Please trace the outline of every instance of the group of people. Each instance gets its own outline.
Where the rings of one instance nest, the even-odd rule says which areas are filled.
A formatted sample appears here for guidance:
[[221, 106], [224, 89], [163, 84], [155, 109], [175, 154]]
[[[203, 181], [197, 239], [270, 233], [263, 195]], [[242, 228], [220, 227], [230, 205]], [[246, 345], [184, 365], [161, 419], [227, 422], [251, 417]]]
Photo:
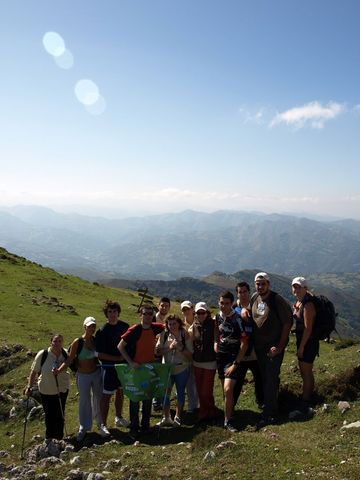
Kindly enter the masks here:
[[[298, 363], [303, 382], [302, 407], [304, 413], [310, 413], [314, 386], [313, 363], [319, 352], [319, 341], [314, 333], [316, 310], [305, 277], [295, 277], [292, 282], [292, 291], [296, 299], [293, 307], [279, 294], [272, 290], [269, 275], [263, 271], [254, 276], [255, 292], [251, 297], [249, 283], [241, 282], [236, 285], [237, 301], [229, 290], [219, 295], [219, 311], [213, 318], [205, 302], [192, 303], [186, 300], [181, 303], [182, 317], [170, 313], [171, 299], [164, 297], [160, 300], [157, 314], [151, 304], [142, 305], [139, 312], [140, 322], [131, 326], [119, 319], [121, 308], [118, 302], [107, 300], [103, 309], [107, 322], [96, 331], [96, 318], [88, 317], [83, 321], [84, 333], [72, 342], [69, 353], [63, 349], [63, 335], [54, 334], [49, 348], [38, 352], [33, 362], [25, 394], [31, 395], [36, 379], [45, 414], [46, 438], [63, 439], [65, 406], [69, 388], [68, 366], [77, 365], [76, 381], [79, 394], [79, 428], [77, 440], [82, 441], [95, 420], [102, 437], [110, 436], [107, 424], [111, 396], [115, 397], [115, 426], [129, 427], [131, 438], [150, 432], [151, 409], [164, 411], [158, 427], [181, 426], [187, 392], [189, 411], [197, 411], [198, 422], [207, 422], [224, 417], [224, 427], [231, 432], [237, 431], [233, 422], [234, 410], [244, 383], [247, 371], [251, 370], [254, 380], [256, 401], [262, 412], [262, 424], [277, 422], [280, 371], [291, 328], [295, 319]], [[172, 364], [164, 398], [142, 400], [140, 421], [140, 403], [130, 400], [129, 423], [123, 416], [123, 394], [121, 384], [114, 365], [125, 362], [136, 370], [140, 365], [157, 361]], [[224, 403], [222, 411], [216, 406], [213, 393], [216, 370], [222, 386]], [[176, 410], [172, 418], [170, 407], [170, 398], [173, 385], [176, 389]]]

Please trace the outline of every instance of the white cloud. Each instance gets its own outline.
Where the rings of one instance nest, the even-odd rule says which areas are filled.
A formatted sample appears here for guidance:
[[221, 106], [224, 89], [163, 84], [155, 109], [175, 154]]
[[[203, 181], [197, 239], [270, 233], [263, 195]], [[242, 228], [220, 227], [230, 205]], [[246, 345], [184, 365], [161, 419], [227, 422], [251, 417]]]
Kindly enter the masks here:
[[330, 120], [345, 112], [346, 108], [344, 104], [333, 102], [329, 102], [326, 106], [317, 101], [313, 101], [300, 107], [295, 107], [283, 112], [276, 114], [270, 123], [270, 127], [272, 127], [282, 123], [293, 126], [297, 128], [309, 127], [320, 129], [324, 127], [325, 122]]

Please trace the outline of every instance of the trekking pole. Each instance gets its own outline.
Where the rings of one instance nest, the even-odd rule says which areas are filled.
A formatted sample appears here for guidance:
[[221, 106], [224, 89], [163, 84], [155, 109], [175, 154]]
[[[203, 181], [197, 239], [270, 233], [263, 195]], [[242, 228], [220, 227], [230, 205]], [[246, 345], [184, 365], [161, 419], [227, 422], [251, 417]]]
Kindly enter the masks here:
[[[162, 405], [164, 409], [164, 407], [165, 403], [169, 387], [171, 375], [172, 367], [173, 362], [175, 353], [175, 349], [173, 349], [171, 353], [169, 373], [168, 374], [165, 391], [164, 390], [164, 395]], [[158, 429], [158, 438], [159, 440], [161, 427], [159, 424]], [[169, 395], [169, 402], [170, 400], [170, 393]]]
[[64, 412], [63, 406], [61, 401], [61, 397], [60, 393], [58, 380], [57, 375], [54, 375], [56, 383], [57, 389], [57, 391], [59, 402], [60, 411], [62, 416], [64, 427], [65, 434], [66, 438], [68, 436], [66, 428]]
[[29, 400], [29, 398], [31, 397], [27, 396], [26, 404], [25, 413], [24, 425], [22, 442], [20, 459], [23, 459], [24, 457], [24, 451], [25, 439], [27, 424], [28, 418]]

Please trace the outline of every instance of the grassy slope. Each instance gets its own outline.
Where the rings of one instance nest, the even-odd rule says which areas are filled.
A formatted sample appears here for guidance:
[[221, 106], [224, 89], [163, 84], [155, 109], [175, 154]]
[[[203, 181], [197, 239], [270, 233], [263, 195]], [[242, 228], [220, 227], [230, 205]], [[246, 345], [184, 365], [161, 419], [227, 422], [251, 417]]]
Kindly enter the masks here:
[[[224, 478], [262, 479], [267, 478], [301, 478], [358, 479], [359, 455], [358, 431], [339, 432], [344, 419], [354, 421], [360, 420], [360, 408], [358, 400], [351, 402], [352, 409], [343, 415], [337, 411], [335, 398], [331, 402], [330, 413], [323, 413], [320, 408], [314, 419], [306, 422], [287, 422], [285, 415], [283, 424], [256, 431], [255, 426], [259, 412], [255, 406], [252, 384], [247, 384], [241, 398], [236, 421], [242, 432], [232, 436], [219, 427], [211, 427], [206, 430], [191, 427], [194, 419], [190, 416], [185, 417], [185, 426], [180, 430], [163, 432], [150, 438], [140, 447], [131, 446], [124, 429], [111, 430], [119, 444], [105, 443], [95, 433], [87, 440], [101, 444], [94, 454], [91, 450], [81, 450], [82, 469], [99, 471], [103, 469], [99, 463], [110, 458], [119, 458], [122, 463], [122, 470], [117, 469], [106, 478], [129, 478], [131, 472], [134, 478], [183, 478], [187, 479]], [[136, 294], [93, 285], [74, 277], [62, 276], [49, 269], [45, 269], [0, 250], [0, 331], [2, 342], [10, 344], [19, 343], [35, 351], [47, 344], [50, 334], [55, 331], [63, 331], [67, 343], [81, 333], [83, 317], [93, 315], [102, 322], [101, 306], [104, 300], [109, 297], [118, 299], [123, 307], [122, 317], [132, 322], [136, 320], [135, 308], [129, 305], [137, 302]], [[333, 344], [322, 343], [321, 356], [316, 362], [315, 373], [321, 385], [327, 387], [334, 379], [340, 383], [344, 370], [359, 363], [359, 345], [336, 351]], [[23, 424], [17, 419], [11, 419], [0, 423], [0, 449], [8, 449], [11, 457], [0, 460], [6, 463], [17, 462], [21, 446]], [[0, 391], [8, 391], [14, 397], [20, 394], [30, 367], [30, 360], [0, 377]], [[282, 370], [282, 385], [288, 385], [291, 392], [299, 389], [299, 375], [296, 369], [294, 345], [291, 339]], [[76, 389], [73, 384], [67, 409], [67, 430], [70, 435], [78, 430]], [[43, 424], [40, 420], [27, 423], [26, 447], [33, 443], [31, 439], [34, 434], [43, 434]], [[221, 441], [231, 439], [237, 443], [221, 450], [215, 448]], [[215, 451], [215, 459], [210, 461], [202, 460], [208, 450]], [[42, 297], [56, 297], [58, 301], [48, 305], [41, 302]], [[221, 406], [221, 392], [217, 381], [216, 386], [217, 405]], [[73, 315], [70, 308], [60, 308], [57, 303], [72, 306], [79, 315]], [[59, 471], [49, 471], [49, 479], [59, 478]], [[155, 423], [161, 416], [157, 415], [151, 420]]]

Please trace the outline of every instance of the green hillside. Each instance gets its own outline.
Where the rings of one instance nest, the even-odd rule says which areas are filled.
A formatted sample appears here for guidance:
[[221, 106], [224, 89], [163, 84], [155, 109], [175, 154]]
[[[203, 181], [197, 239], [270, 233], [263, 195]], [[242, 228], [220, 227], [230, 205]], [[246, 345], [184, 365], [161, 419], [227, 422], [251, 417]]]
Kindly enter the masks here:
[[[260, 413], [254, 401], [253, 383], [246, 384], [236, 411], [235, 422], [240, 430], [239, 434], [230, 434], [217, 425], [206, 428], [194, 425], [195, 417], [191, 414], [185, 415], [183, 428], [157, 432], [134, 447], [125, 429], [110, 428], [114, 440], [106, 443], [96, 432], [88, 436], [84, 445], [77, 445], [73, 437], [78, 429], [76, 388], [73, 379], [66, 414], [67, 431], [76, 450], [63, 456], [64, 463], [50, 467], [41, 462], [32, 467], [33, 473], [29, 479], [46, 472], [48, 480], [71, 478], [69, 472], [76, 467], [68, 463], [77, 454], [80, 458], [80, 471], [101, 473], [105, 479], [192, 479], [283, 479], [302, 478], [357, 479], [359, 470], [359, 429], [340, 430], [344, 422], [350, 423], [360, 419], [359, 391], [360, 387], [360, 346], [354, 343], [322, 343], [320, 356], [314, 364], [318, 387], [318, 401], [314, 418], [302, 422], [288, 421], [288, 413], [293, 407], [294, 396], [300, 391], [300, 379], [296, 364], [294, 340], [290, 338], [282, 370], [281, 423], [258, 430], [256, 426]], [[48, 344], [50, 334], [58, 330], [64, 334], [66, 344], [81, 333], [83, 317], [93, 314], [101, 324], [104, 318], [100, 308], [106, 298], [114, 298], [122, 304], [122, 318], [131, 322], [136, 321], [136, 309], [131, 305], [138, 302], [137, 293], [95, 285], [71, 276], [64, 276], [0, 249], [0, 452], [5, 451], [0, 457], [0, 478], [18, 478], [4, 470], [11, 465], [21, 465], [20, 456], [23, 431], [22, 414], [8, 419], [9, 407], [22, 398], [21, 392], [28, 374], [32, 358], [28, 351], [35, 352]], [[37, 444], [43, 438], [44, 426], [41, 420], [28, 421], [25, 445], [26, 449]], [[337, 410], [338, 400], [349, 400], [351, 408], [343, 415]], [[215, 391], [217, 406], [222, 407], [222, 397], [219, 383], [216, 379]], [[106, 460], [119, 459], [119, 464], [105, 468]], [[154, 425], [161, 417], [160, 413], [151, 417]], [[323, 412], [322, 403], [330, 404], [328, 410]], [[127, 417], [128, 406], [126, 401], [124, 413]], [[115, 412], [111, 411], [109, 419], [113, 419]]]

